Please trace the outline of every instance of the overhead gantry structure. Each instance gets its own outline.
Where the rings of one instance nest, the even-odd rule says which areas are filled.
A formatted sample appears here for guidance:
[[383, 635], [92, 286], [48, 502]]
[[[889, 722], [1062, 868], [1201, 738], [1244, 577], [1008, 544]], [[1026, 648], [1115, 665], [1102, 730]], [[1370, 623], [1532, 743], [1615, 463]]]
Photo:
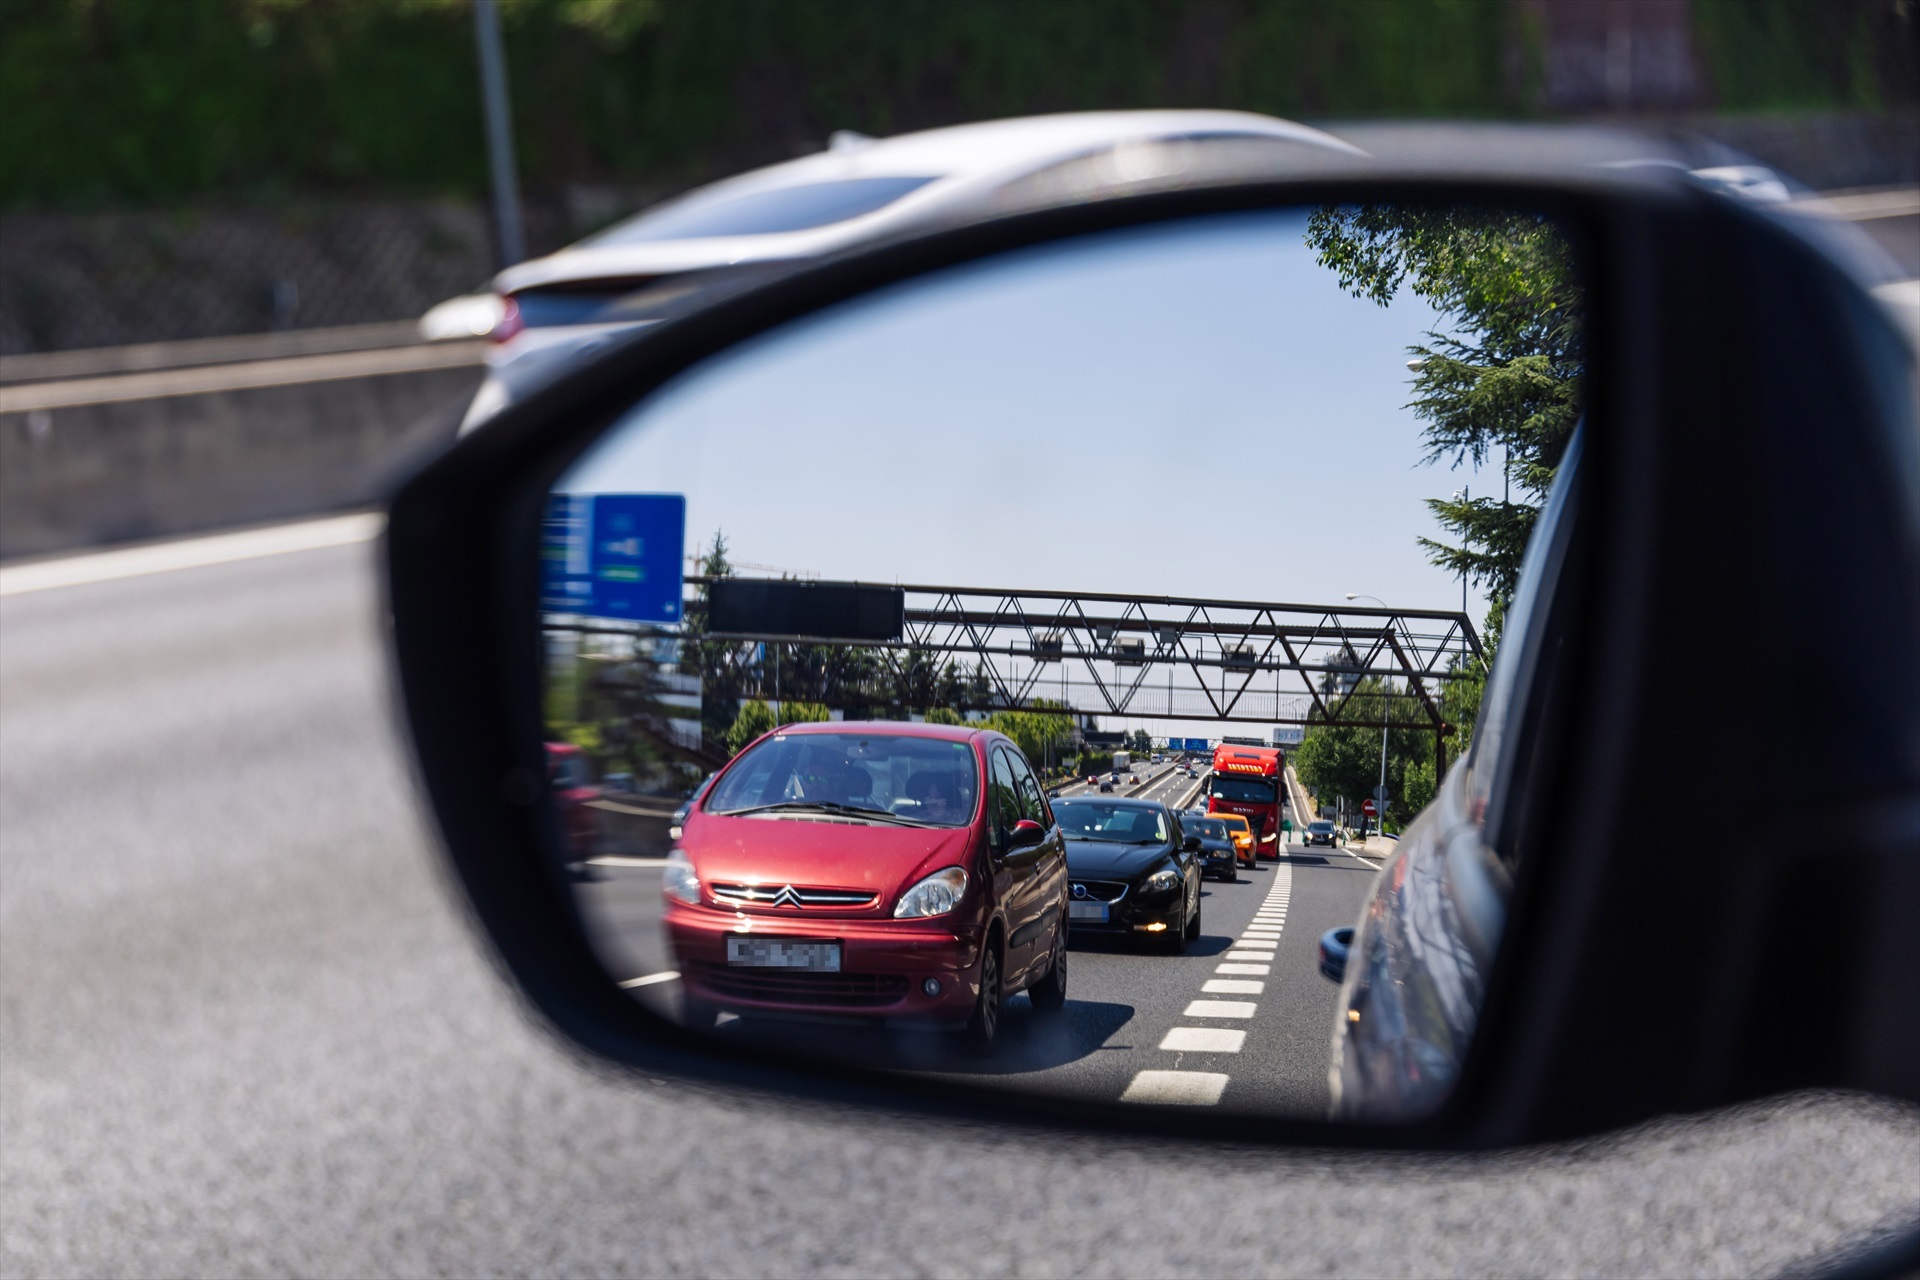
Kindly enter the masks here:
[[[1078, 716], [1431, 730], [1443, 769], [1448, 724], [1438, 697], [1444, 682], [1464, 677], [1483, 646], [1469, 618], [1461, 612], [1092, 592], [690, 576], [685, 628], [648, 634], [680, 640], [682, 664], [703, 668], [729, 696], [808, 701], [836, 708], [1064, 709]], [[551, 618], [555, 630], [633, 633], [622, 624]]]

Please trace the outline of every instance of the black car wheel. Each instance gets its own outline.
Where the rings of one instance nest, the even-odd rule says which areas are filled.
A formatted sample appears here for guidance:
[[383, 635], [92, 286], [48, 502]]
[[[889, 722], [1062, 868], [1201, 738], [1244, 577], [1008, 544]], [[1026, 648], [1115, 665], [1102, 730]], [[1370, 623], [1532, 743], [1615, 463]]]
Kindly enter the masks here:
[[980, 1053], [991, 1053], [996, 1044], [1003, 996], [1000, 962], [996, 949], [990, 945], [985, 950], [982, 961], [980, 985], [975, 1007], [966, 1025], [966, 1037], [971, 1046]]
[[1068, 953], [1063, 939], [1057, 950], [1047, 974], [1029, 988], [1030, 999], [1037, 1010], [1049, 1012], [1057, 1011], [1064, 1007], [1067, 997]]
[[1229, 866], [1222, 878], [1229, 883], [1238, 883], [1240, 879], [1239, 870], [1239, 865], [1237, 859]]
[[[1183, 940], [1193, 940], [1200, 937], [1202, 930], [1202, 910], [1203, 904], [1198, 895], [1196, 895], [1191, 916], [1183, 935]], [[1237, 870], [1234, 877], [1237, 881]]]

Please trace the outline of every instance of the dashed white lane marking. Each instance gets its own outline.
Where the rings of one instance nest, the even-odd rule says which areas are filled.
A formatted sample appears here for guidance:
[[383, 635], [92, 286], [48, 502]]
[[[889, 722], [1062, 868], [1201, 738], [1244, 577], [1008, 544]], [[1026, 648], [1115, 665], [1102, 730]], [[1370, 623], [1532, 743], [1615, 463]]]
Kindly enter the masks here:
[[1222, 1018], [1251, 1019], [1257, 1007], [1256, 1002], [1246, 1001], [1194, 1000], [1188, 1005], [1182, 1016], [1190, 1018]]
[[168, 571], [215, 565], [288, 553], [362, 543], [378, 537], [384, 527], [384, 514], [363, 513], [53, 559], [0, 569], [0, 596], [111, 581]]
[[607, 855], [587, 859], [588, 865], [600, 867], [617, 868], [662, 868], [668, 863], [665, 857], [635, 857]]
[[1212, 1027], [1173, 1027], [1166, 1033], [1159, 1045], [1160, 1050], [1217, 1053], [1239, 1053], [1248, 1033], [1241, 1029]]
[[625, 989], [630, 989], [652, 985], [677, 979], [680, 975], [676, 970], [669, 970], [621, 981], [618, 985]]
[[1214, 1105], [1218, 1103], [1229, 1079], [1226, 1074], [1169, 1070], [1143, 1070], [1136, 1075], [1121, 1097], [1122, 1102], [1169, 1105]]
[[[1284, 864], [1275, 868], [1275, 882], [1266, 901], [1214, 970], [1218, 976], [1203, 982], [1202, 992], [1211, 995], [1262, 995], [1285, 921], [1291, 890], [1291, 867]], [[1138, 1071], [1122, 1095], [1121, 1102], [1185, 1105], [1217, 1105], [1230, 1078], [1224, 1073], [1153, 1069]], [[1177, 1026], [1169, 1029], [1158, 1047], [1165, 1052], [1238, 1053], [1244, 1048], [1246, 1030], [1215, 1026]], [[1251, 1020], [1258, 1009], [1255, 1001], [1200, 1000], [1190, 1002], [1182, 1017]]]

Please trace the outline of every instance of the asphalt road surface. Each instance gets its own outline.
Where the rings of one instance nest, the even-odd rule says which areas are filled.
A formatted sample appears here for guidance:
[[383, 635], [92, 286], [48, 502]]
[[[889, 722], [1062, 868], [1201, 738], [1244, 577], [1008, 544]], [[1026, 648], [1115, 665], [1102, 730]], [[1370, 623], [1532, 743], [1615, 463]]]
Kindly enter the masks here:
[[[368, 546], [352, 545], [4, 596], [0, 610], [0, 1264], [5, 1275], [394, 1274], [1460, 1274], [1753, 1275], [1792, 1269], [1920, 1219], [1920, 1113], [1867, 1099], [1810, 1095], [1646, 1128], [1598, 1143], [1489, 1156], [1438, 1159], [1192, 1146], [970, 1129], [773, 1104], [596, 1068], [557, 1046], [506, 991], [442, 884], [388, 710]], [[1278, 877], [1271, 869], [1208, 898], [1209, 930], [1230, 893], [1265, 902]], [[1293, 866], [1295, 903], [1278, 948], [1313, 926], [1296, 918], [1308, 868]]]

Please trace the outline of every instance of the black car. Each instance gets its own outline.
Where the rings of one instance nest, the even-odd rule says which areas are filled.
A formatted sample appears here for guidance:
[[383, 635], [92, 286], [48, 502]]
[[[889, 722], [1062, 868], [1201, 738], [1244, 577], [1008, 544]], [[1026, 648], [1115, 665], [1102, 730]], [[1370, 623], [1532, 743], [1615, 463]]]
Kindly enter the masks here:
[[1173, 814], [1159, 801], [1072, 797], [1053, 804], [1053, 814], [1067, 840], [1070, 933], [1139, 937], [1151, 940], [1170, 953], [1179, 954], [1201, 931], [1202, 839], [1184, 834]]
[[1324, 819], [1311, 822], [1303, 835], [1303, 843], [1309, 846], [1318, 845], [1332, 846], [1336, 843], [1333, 823]]
[[1198, 852], [1204, 871], [1229, 882], [1238, 882], [1239, 857], [1230, 833], [1219, 820], [1202, 815], [1188, 816], [1184, 814], [1180, 818], [1181, 830], [1189, 837], [1198, 837], [1201, 846]]

